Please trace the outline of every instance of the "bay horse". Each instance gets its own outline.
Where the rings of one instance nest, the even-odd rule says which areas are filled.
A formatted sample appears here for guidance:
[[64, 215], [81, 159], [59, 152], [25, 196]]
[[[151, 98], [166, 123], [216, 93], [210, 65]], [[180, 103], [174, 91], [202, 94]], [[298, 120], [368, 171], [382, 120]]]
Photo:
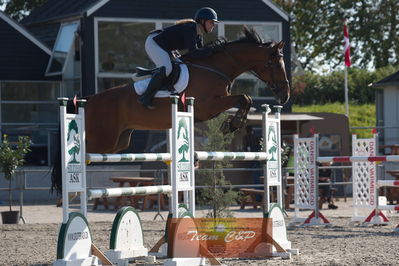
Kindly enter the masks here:
[[[250, 71], [257, 77], [268, 84], [275, 97], [276, 101], [283, 105], [288, 101], [290, 94], [290, 88], [286, 73], [282, 50], [285, 43], [279, 42], [263, 43], [258, 34], [253, 29], [243, 28], [245, 36], [237, 40], [229, 42], [219, 42], [213, 44], [214, 54], [208, 57], [196, 59], [185, 56], [181, 58], [188, 66], [190, 76], [188, 85], [185, 91], [186, 97], [194, 97], [194, 112], [196, 121], [206, 121], [235, 106], [239, 106], [239, 109], [232, 120], [227, 123], [227, 130], [233, 131], [244, 126], [247, 114], [252, 104], [251, 98], [245, 94], [231, 95], [230, 88], [234, 79], [244, 72]], [[126, 84], [105, 90], [88, 98], [86, 109], [86, 135], [87, 143], [86, 149], [88, 153], [116, 153], [129, 147], [130, 137], [133, 130], [163, 130], [171, 127], [170, 102], [169, 98], [154, 98], [153, 103], [156, 109], [150, 111], [137, 102], [138, 96], [135, 92], [132, 84]]]
[[[290, 88], [286, 73], [282, 50], [284, 46], [283, 42], [276, 43], [274, 42], [264, 43], [258, 34], [253, 29], [243, 28], [244, 37], [230, 42], [215, 42], [209, 46], [213, 51], [212, 56], [201, 58], [192, 58], [186, 55], [180, 58], [188, 66], [190, 78], [185, 93], [186, 97], [194, 97], [194, 113], [196, 121], [206, 121], [233, 107], [238, 106], [238, 110], [233, 118], [225, 123], [224, 131], [233, 131], [244, 126], [252, 101], [251, 97], [244, 94], [232, 95], [230, 90], [233, 80], [244, 72], [250, 72], [268, 85], [278, 103], [284, 104], [288, 101], [290, 94]], [[153, 103], [156, 109], [152, 110], [147, 109], [137, 102], [138, 97], [131, 83], [104, 90], [97, 94], [87, 97], [87, 104], [85, 110], [86, 144], [86, 152], [91, 153], [116, 153], [129, 147], [130, 139], [133, 130], [163, 130], [171, 127], [171, 104], [169, 98], [154, 98]], [[59, 166], [55, 165], [52, 172], [52, 188], [61, 191], [61, 162]]]

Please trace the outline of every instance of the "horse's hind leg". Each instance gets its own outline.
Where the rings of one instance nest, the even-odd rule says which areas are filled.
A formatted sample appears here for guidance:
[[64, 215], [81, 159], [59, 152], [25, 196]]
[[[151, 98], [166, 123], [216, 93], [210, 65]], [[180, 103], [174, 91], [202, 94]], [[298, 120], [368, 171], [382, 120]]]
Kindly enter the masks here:
[[118, 152], [126, 149], [129, 148], [130, 143], [131, 135], [133, 131], [132, 129], [127, 129], [121, 133], [119, 137], [115, 148], [115, 152]]

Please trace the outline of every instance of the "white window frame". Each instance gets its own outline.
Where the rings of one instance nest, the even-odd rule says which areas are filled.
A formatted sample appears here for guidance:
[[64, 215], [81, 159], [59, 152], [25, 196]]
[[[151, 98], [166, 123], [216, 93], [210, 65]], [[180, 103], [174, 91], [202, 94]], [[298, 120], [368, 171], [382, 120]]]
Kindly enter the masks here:
[[68, 50], [67, 54], [65, 58], [65, 62], [62, 67], [62, 70], [59, 72], [49, 72], [50, 70], [51, 64], [54, 58], [54, 56], [57, 52], [55, 51], [57, 42], [58, 42], [61, 34], [61, 29], [65, 26], [73, 24], [77, 24], [77, 29], [75, 30], [79, 30], [80, 22], [81, 21], [77, 20], [75, 21], [71, 21], [66, 23], [62, 23], [60, 26], [54, 46], [46, 69], [45, 76], [51, 76], [62, 75], [65, 71], [68, 63], [72, 57], [72, 55], [71, 51], [74, 46], [76, 36], [75, 33], [72, 42], [71, 40], [71, 45]]

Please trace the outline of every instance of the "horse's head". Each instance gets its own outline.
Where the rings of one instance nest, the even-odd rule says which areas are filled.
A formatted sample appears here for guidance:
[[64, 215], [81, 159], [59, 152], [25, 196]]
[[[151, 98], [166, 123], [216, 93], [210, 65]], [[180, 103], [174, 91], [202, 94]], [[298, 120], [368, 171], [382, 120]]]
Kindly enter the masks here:
[[[245, 36], [235, 41], [229, 42], [232, 44], [239, 44], [240, 46], [235, 49], [234, 58], [236, 59], [229, 61], [236, 61], [236, 65], [240, 65], [245, 68], [240, 71], [250, 71], [258, 78], [266, 83], [273, 93], [277, 102], [284, 105], [289, 99], [290, 95], [290, 88], [286, 73], [283, 52], [284, 42], [275, 43], [275, 42], [264, 43], [256, 31], [248, 28], [244, 25], [244, 32]], [[233, 55], [233, 50], [230, 54]]]
[[282, 41], [278, 43], [261, 44], [258, 48], [259, 52], [260, 52], [259, 56], [251, 70], [256, 76], [267, 84], [273, 93], [277, 102], [281, 104], [285, 104], [289, 100], [290, 94], [290, 88], [286, 73], [284, 60], [283, 56], [283, 52], [284, 42]]

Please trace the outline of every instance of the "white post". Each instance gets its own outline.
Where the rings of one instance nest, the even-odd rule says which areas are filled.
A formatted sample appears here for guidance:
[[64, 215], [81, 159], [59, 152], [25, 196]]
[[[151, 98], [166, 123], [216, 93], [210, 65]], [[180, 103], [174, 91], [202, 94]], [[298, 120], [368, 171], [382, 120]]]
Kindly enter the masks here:
[[195, 154], [194, 147], [194, 142], [195, 144], [194, 135], [194, 115], [193, 117], [194, 109], [194, 97], [187, 97], [186, 101], [187, 101], [188, 110], [187, 110], [190, 115], [190, 120], [189, 118], [190, 123], [189, 128], [189, 137], [190, 143], [189, 147], [190, 153], [189, 151], [190, 161], [191, 166], [189, 170], [190, 172], [191, 181], [190, 179], [191, 185], [190, 183], [191, 188], [188, 192], [189, 202], [189, 208], [192, 213], [193, 217], [195, 217], [195, 210], [196, 212], [195, 203], [195, 181], [194, 152]]
[[85, 158], [86, 152], [86, 140], [85, 119], [85, 106], [86, 100], [80, 99], [82, 100], [77, 100], [78, 110], [81, 121], [82, 126], [81, 129], [81, 135], [82, 137], [81, 142], [80, 153], [83, 160], [81, 165], [82, 167], [82, 188], [80, 194], [80, 200], [81, 212], [86, 218], [87, 216], [87, 189], [86, 191], [87, 185], [86, 164]]
[[86, 218], [87, 214], [86, 176], [85, 143], [85, 133], [84, 128], [85, 124], [84, 115], [84, 104], [87, 100], [78, 100], [77, 103], [79, 107], [79, 114], [68, 114], [66, 109], [68, 98], [58, 98], [60, 107], [61, 158], [62, 177], [63, 215], [63, 224], [67, 223], [69, 216], [69, 193], [78, 192], [80, 193], [80, 211]]
[[66, 144], [65, 136], [64, 132], [65, 132], [66, 110], [66, 106], [68, 99], [69, 98], [58, 98], [60, 106], [60, 128], [61, 150], [61, 158], [62, 180], [62, 196], [63, 218], [63, 223], [66, 224], [68, 220], [69, 212], [69, 196], [68, 198], [69, 193], [67, 188], [66, 175], [65, 154], [65, 142]]
[[172, 103], [171, 107], [172, 113], [171, 112], [172, 118], [172, 123], [171, 138], [172, 140], [170, 153], [171, 151], [172, 158], [171, 162], [170, 167], [172, 170], [171, 181], [170, 185], [171, 184], [173, 189], [172, 193], [171, 208], [173, 218], [178, 218], [178, 195], [177, 170], [177, 165], [176, 167], [177, 159], [177, 130], [178, 126], [177, 124], [178, 100], [178, 96], [171, 96], [171, 103]]
[[319, 158], [319, 135], [315, 133], [314, 138], [314, 156], [313, 158], [311, 153], [311, 156], [310, 161], [315, 160], [313, 161], [314, 171], [314, 202], [315, 218], [317, 222], [319, 218], [319, 204], [318, 204], [320, 200], [319, 197], [319, 170], [317, 162], [317, 158]]
[[278, 174], [277, 179], [278, 179], [277, 192], [277, 202], [280, 206], [281, 209], [284, 209], [285, 206], [284, 206], [282, 198], [282, 170], [281, 149], [281, 140], [282, 136], [281, 132], [280, 113], [281, 115], [282, 106], [275, 106], [276, 110], [275, 114], [275, 118], [278, 122], [277, 124], [276, 122], [277, 136], [277, 146], [278, 150], [277, 155], [277, 165], [278, 169], [277, 170]]
[[[270, 210], [270, 194], [268, 178], [267, 164], [267, 160], [264, 162], [262, 162], [263, 166], [264, 186], [264, 203], [263, 201], [264, 206], [263, 207], [264, 215], [268, 214]], [[263, 110], [262, 113], [262, 127], [263, 147], [263, 152], [267, 154], [268, 145], [267, 144], [268, 140], [267, 137], [268, 119], [268, 115], [270, 111], [269, 105], [265, 104], [261, 106]]]
[[171, 182], [173, 190], [172, 199], [172, 210], [173, 218], [178, 218], [178, 192], [182, 191], [184, 195], [184, 202], [193, 216], [195, 215], [195, 192], [194, 161], [194, 129], [193, 122], [194, 118], [193, 113], [194, 108], [193, 107], [194, 98], [190, 97], [187, 98], [188, 112], [178, 112], [178, 96], [171, 96], [172, 106], [172, 137], [171, 148], [172, 160], [171, 164], [172, 172], [172, 178]]

